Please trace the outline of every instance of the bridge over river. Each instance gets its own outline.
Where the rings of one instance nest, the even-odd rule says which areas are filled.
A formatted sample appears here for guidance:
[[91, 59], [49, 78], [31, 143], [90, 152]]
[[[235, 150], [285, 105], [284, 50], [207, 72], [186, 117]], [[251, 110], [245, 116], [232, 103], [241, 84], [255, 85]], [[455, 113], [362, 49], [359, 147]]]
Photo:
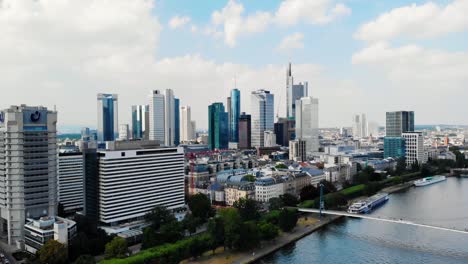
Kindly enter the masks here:
[[460, 230], [452, 228], [442, 227], [430, 225], [408, 221], [401, 219], [397, 219], [387, 218], [376, 216], [372, 216], [360, 214], [352, 214], [342, 211], [328, 210], [324, 210], [304, 208], [296, 208], [301, 212], [316, 213], [320, 213], [328, 215], [346, 216], [349, 217], [365, 219], [384, 222], [408, 225], [421, 227], [434, 229], [438, 230], [447, 231], [458, 233], [467, 234], [468, 236], [468, 230]]

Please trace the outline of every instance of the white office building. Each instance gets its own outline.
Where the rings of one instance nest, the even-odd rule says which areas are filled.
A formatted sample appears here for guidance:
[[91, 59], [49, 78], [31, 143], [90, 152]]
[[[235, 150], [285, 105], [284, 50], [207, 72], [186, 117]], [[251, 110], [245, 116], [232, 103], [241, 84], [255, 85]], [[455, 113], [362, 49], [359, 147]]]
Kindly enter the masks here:
[[352, 126], [353, 137], [358, 138], [364, 138], [369, 136], [369, 129], [366, 114], [362, 114], [357, 114], [353, 116], [353, 128]]
[[274, 130], [274, 95], [268, 91], [264, 90], [258, 90], [251, 93], [251, 141], [252, 147], [264, 147], [264, 132], [267, 130]]
[[184, 207], [184, 148], [160, 148], [154, 147], [146, 148], [141, 145], [135, 146], [136, 142], [129, 142], [120, 146], [110, 147], [104, 151], [99, 151], [98, 170], [99, 192], [98, 199], [99, 207], [98, 219], [101, 224], [107, 226], [112, 226], [127, 222], [142, 220], [147, 213], [156, 206], [160, 205], [172, 209]]
[[46, 243], [50, 240], [55, 240], [64, 245], [68, 246], [69, 242], [76, 236], [77, 232], [77, 226], [75, 222], [69, 219], [57, 217], [42, 217], [38, 220], [32, 219], [27, 219], [27, 223], [24, 225], [25, 233], [25, 249], [32, 254], [34, 254]]
[[181, 140], [182, 142], [186, 142], [194, 139], [192, 124], [191, 115], [191, 110], [190, 106], [181, 106], [180, 109], [180, 114], [181, 118], [180, 125], [180, 130]]
[[279, 179], [278, 178], [268, 177], [263, 177], [261, 178], [256, 180], [255, 183], [255, 200], [261, 202], [267, 202], [272, 198], [277, 198], [285, 193], [284, 190], [284, 186], [283, 181], [279, 181]]
[[172, 90], [170, 89], [166, 89], [164, 94], [165, 100], [164, 109], [165, 107], [165, 140], [164, 142], [166, 146], [174, 146], [175, 138], [175, 105], [174, 94]]
[[425, 153], [424, 144], [424, 138], [422, 132], [404, 132], [401, 136], [405, 139], [406, 153], [406, 162], [408, 166], [410, 166], [415, 163], [417, 162], [419, 165], [423, 164], [427, 162]]
[[119, 140], [129, 140], [130, 136], [129, 124], [120, 124], [119, 127]]
[[149, 140], [156, 140], [163, 144], [165, 143], [165, 98], [163, 94], [161, 94], [159, 90], [152, 90], [150, 95], [149, 110]]
[[296, 138], [301, 139], [306, 141], [306, 148], [308, 152], [317, 152], [320, 146], [319, 141], [319, 117], [318, 113], [319, 105], [318, 99], [311, 97], [304, 97], [296, 101]]
[[52, 216], [56, 215], [57, 201], [57, 141], [56, 136], [57, 112], [48, 110], [44, 107], [33, 107], [23, 105], [19, 106], [13, 106], [0, 112], [0, 206], [1, 210], [0, 233], [7, 238], [9, 244], [20, 248], [24, 242], [24, 226], [27, 218], [38, 218], [44, 216]]
[[74, 212], [81, 211], [83, 208], [84, 196], [83, 185], [85, 169], [84, 166], [84, 158], [82, 152], [76, 152], [72, 153], [60, 153], [58, 161], [58, 200], [66, 212]]
[[294, 140], [290, 140], [289, 143], [289, 159], [298, 162], [303, 162], [307, 160], [307, 152], [306, 141], [302, 139], [298, 139]]
[[277, 146], [276, 141], [276, 135], [273, 131], [268, 130], [264, 132], [264, 140], [265, 142], [264, 146], [267, 147], [272, 147]]

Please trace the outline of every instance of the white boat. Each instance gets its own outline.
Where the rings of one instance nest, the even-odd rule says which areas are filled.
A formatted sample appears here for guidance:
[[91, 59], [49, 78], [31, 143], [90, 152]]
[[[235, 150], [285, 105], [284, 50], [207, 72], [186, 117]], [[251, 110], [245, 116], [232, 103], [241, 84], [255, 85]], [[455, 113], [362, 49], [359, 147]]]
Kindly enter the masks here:
[[446, 178], [447, 177], [438, 175], [439, 176], [427, 177], [413, 182], [416, 187], [421, 187], [429, 185], [436, 183], [441, 182], [446, 180]]
[[380, 206], [389, 200], [389, 197], [387, 193], [379, 193], [375, 195], [370, 197], [365, 200], [356, 202], [351, 205], [348, 209], [348, 213], [357, 214], [365, 214]]

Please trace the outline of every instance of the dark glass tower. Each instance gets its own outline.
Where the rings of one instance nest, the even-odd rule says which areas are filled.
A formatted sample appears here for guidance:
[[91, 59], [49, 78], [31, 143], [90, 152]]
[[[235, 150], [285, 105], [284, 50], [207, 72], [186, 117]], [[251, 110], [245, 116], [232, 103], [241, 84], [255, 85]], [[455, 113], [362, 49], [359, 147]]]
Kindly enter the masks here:
[[114, 141], [118, 136], [118, 106], [117, 102], [118, 96], [115, 94], [98, 94], [98, 141]]
[[180, 99], [178, 98], [174, 98], [174, 118], [175, 122], [174, 129], [174, 142], [175, 146], [178, 146], [180, 143]]
[[208, 116], [209, 128], [209, 147], [212, 149], [228, 149], [228, 140], [229, 136], [228, 125], [228, 114], [225, 110], [223, 103], [214, 103], [208, 107], [208, 112], [209, 118]]
[[230, 124], [229, 123], [230, 142], [238, 142], [239, 140], [239, 121], [241, 104], [240, 99], [240, 91], [237, 89], [232, 89], [231, 92], [231, 102], [230, 107], [231, 107], [229, 112], [230, 114], [229, 120]]

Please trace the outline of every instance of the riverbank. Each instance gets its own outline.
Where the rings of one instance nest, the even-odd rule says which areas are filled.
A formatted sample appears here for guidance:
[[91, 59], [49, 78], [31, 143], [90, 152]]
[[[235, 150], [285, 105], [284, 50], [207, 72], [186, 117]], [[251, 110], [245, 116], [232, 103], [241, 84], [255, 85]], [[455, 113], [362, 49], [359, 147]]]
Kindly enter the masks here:
[[388, 187], [385, 188], [380, 191], [383, 192], [384, 192], [389, 194], [405, 190], [413, 186], [414, 184], [414, 182], [412, 180], [411, 182], [407, 182], [400, 184]]
[[246, 264], [255, 262], [279, 250], [287, 245], [297, 241], [309, 235], [319, 229], [341, 218], [341, 216], [327, 216], [320, 218], [315, 214], [309, 214], [306, 216], [300, 218], [296, 227], [291, 233], [283, 233], [275, 239], [271, 241], [266, 241], [261, 243], [260, 247], [248, 252], [238, 252], [224, 251], [220, 249], [213, 255], [206, 255], [195, 260], [187, 260], [181, 263], [188, 264], [188, 263], [209, 264], [226, 264], [230, 263], [241, 264]]

